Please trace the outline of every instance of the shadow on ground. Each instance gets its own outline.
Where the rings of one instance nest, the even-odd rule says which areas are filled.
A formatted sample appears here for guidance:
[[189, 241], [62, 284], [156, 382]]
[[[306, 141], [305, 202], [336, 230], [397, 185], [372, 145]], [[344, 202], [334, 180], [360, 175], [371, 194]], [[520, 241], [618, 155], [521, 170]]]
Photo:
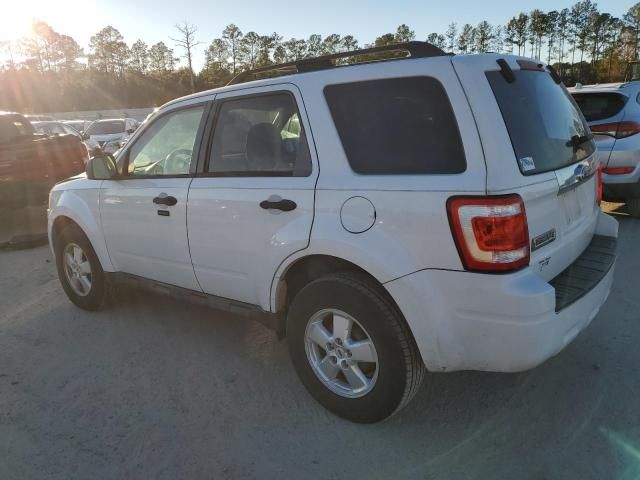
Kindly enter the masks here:
[[[532, 371], [516, 374], [468, 372], [429, 375], [421, 391], [407, 408], [387, 421], [373, 425], [356, 425], [332, 416], [312, 400], [294, 374], [284, 341], [278, 341], [274, 333], [253, 321], [136, 288], [120, 292], [109, 309], [96, 313], [82, 312], [68, 302], [57, 283], [47, 248], [0, 252], [0, 260], [17, 276], [3, 283], [2, 294], [11, 298], [0, 315], [0, 472], [1, 478], [237, 478], [498, 479], [590, 479], [637, 478], [640, 473], [640, 376], [636, 374], [640, 361], [638, 350], [640, 298], [636, 291], [640, 259], [636, 251], [640, 235], [640, 222], [620, 215], [619, 257], [612, 295], [591, 326], [560, 354]], [[23, 267], [26, 256], [42, 265], [35, 273]], [[31, 282], [28, 296], [21, 290]]]

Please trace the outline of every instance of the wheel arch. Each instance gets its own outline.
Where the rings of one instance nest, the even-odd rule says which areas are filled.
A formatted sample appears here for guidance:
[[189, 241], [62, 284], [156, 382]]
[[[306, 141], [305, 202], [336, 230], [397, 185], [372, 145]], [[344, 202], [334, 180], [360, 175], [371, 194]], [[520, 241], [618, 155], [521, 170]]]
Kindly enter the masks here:
[[54, 255], [57, 249], [59, 237], [64, 228], [73, 225], [79, 228], [86, 234], [80, 225], [69, 217], [64, 215], [58, 215], [54, 220], [52, 224], [51, 231], [51, 244]]
[[308, 283], [318, 278], [332, 273], [349, 272], [357, 273], [376, 284], [402, 315], [402, 310], [381, 279], [379, 271], [365, 268], [352, 260], [337, 256], [324, 253], [310, 253], [293, 259], [287, 264], [282, 266], [277, 276], [273, 280], [271, 292], [271, 304], [272, 312], [282, 315], [286, 315], [288, 306], [297, 293]]
[[356, 271], [370, 277], [378, 283], [377, 279], [360, 267], [351, 261], [331, 255], [315, 253], [299, 257], [293, 260], [281, 271], [279, 276], [274, 281], [272, 288], [272, 307], [275, 312], [285, 312], [288, 305], [295, 295], [306, 284], [315, 279], [330, 273], [352, 271]]
[[58, 238], [64, 228], [70, 225], [74, 225], [80, 229], [88, 239], [100, 262], [102, 269], [108, 272], [114, 270], [109, 257], [98, 223], [90, 217], [88, 221], [83, 220], [82, 216], [77, 214], [72, 210], [62, 207], [58, 207], [56, 212], [50, 215], [49, 224], [49, 237], [52, 251], [55, 256]]

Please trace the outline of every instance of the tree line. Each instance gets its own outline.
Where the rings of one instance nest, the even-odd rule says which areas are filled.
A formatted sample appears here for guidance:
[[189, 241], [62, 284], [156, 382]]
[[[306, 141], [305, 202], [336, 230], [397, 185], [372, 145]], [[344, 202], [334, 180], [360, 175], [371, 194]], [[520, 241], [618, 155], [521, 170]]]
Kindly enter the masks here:
[[475, 25], [451, 23], [444, 32], [434, 32], [422, 39], [407, 25], [401, 25], [393, 32], [383, 34], [363, 45], [352, 35], [332, 34], [324, 37], [313, 33], [307, 38], [284, 38], [277, 33], [263, 34], [252, 31], [244, 32], [235, 24], [228, 25], [205, 49], [204, 67], [197, 73], [193, 67], [194, 48], [201, 43], [197, 37], [198, 27], [186, 22], [176, 26], [176, 35], [150, 46], [140, 38], [129, 45], [115, 27], [107, 26], [91, 37], [87, 52], [70, 36], [57, 32], [43, 21], [33, 22], [33, 34], [16, 42], [0, 41], [0, 51], [4, 50], [7, 60], [0, 68], [0, 109], [36, 112], [145, 107], [159, 105], [170, 99], [193, 92], [225, 85], [234, 75], [244, 70], [340, 52], [415, 40], [425, 40], [449, 52], [460, 54], [490, 51], [523, 55], [543, 60], [553, 65], [566, 85], [622, 80], [627, 63], [638, 59], [640, 35], [640, 3], [636, 3], [620, 18], [599, 10], [598, 5], [590, 0], [581, 0], [569, 8], [545, 12], [539, 9], [517, 14], [501, 25], [492, 25], [484, 20]]

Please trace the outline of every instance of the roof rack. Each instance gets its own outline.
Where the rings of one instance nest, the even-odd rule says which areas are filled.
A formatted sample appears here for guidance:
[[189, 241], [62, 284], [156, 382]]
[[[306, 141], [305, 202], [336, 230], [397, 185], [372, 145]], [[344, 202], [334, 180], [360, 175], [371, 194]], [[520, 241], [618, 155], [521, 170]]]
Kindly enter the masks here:
[[233, 85], [247, 81], [248, 77], [269, 71], [278, 72], [281, 74], [309, 72], [333, 68], [339, 66], [332, 61], [340, 59], [380, 53], [383, 52], [406, 52], [409, 54], [404, 57], [392, 58], [394, 60], [406, 58], [421, 58], [450, 55], [431, 43], [416, 41], [402, 43], [342, 52], [318, 57], [303, 59], [291, 62], [267, 66], [240, 72], [229, 81], [227, 85]]

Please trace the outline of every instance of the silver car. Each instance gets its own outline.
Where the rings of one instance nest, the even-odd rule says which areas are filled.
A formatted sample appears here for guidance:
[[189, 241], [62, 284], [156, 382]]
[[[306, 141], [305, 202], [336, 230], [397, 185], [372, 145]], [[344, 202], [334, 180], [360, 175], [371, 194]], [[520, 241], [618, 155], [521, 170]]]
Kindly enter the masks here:
[[588, 122], [597, 144], [603, 169], [603, 196], [606, 200], [626, 202], [628, 212], [635, 217], [640, 217], [640, 134], [640, 81], [633, 82], [583, 86], [569, 89]]

